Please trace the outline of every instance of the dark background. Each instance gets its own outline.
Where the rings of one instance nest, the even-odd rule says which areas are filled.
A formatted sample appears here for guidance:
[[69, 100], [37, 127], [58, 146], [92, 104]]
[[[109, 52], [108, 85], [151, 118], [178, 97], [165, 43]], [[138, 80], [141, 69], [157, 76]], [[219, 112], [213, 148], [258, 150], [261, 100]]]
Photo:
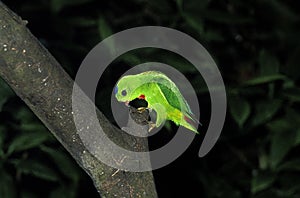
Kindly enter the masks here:
[[[149, 49], [135, 50], [117, 59], [105, 72], [100, 81], [97, 94], [97, 107], [115, 124], [110, 108], [110, 97], [113, 87], [120, 75], [134, 65], [145, 62], [158, 61], [174, 66], [188, 78], [197, 92], [201, 110], [201, 121], [203, 126], [199, 129], [200, 133], [186, 152], [171, 164], [154, 172], [159, 197], [271, 197], [276, 198], [291, 197], [300, 197], [300, 114], [299, 110], [300, 94], [299, 84], [300, 28], [300, 2], [292, 0], [254, 0], [250, 1], [234, 0], [129, 0], [125, 1], [69, 0], [6, 0], [3, 2], [28, 22], [28, 27], [73, 78], [85, 55], [98, 43], [111, 34], [133, 27], [148, 25], [158, 25], [177, 29], [194, 37], [206, 48], [213, 57], [220, 69], [226, 86], [228, 102], [227, 118], [220, 138], [210, 153], [203, 158], [198, 158], [198, 150], [203, 139], [205, 130], [209, 124], [210, 110], [210, 100], [205, 84], [199, 78], [200, 74], [184, 60], [176, 55], [166, 51]], [[98, 197], [97, 193], [90, 179], [27, 107], [0, 78], [0, 197], [31, 197]], [[151, 148], [156, 148], [168, 142], [176, 129], [176, 125], [170, 124], [149, 140]]]

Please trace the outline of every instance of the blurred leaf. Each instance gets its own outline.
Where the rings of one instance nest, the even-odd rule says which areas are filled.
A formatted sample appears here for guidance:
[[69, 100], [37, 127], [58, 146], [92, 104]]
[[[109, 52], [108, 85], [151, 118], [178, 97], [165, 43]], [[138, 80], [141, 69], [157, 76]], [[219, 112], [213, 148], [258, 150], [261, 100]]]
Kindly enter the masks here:
[[69, 22], [67, 23], [73, 26], [80, 27], [89, 27], [97, 25], [97, 20], [96, 20], [92, 18], [77, 17], [74, 17], [66, 19], [66, 22]]
[[22, 124], [26, 124], [27, 123], [31, 124], [35, 121], [35, 117], [32, 111], [26, 106], [22, 106], [18, 111], [15, 116], [18, 120], [20, 120]]
[[273, 169], [275, 169], [277, 166], [294, 145], [295, 137], [293, 133], [284, 131], [286, 132], [279, 132], [275, 133], [272, 137], [271, 144], [271, 155], [270, 153], [271, 167]]
[[245, 121], [246, 121], [250, 114], [250, 106], [248, 102], [243, 98], [238, 96], [231, 96], [233, 97], [229, 97], [230, 110], [231, 114], [233, 117], [235, 121], [236, 121], [240, 128], [242, 127]]
[[139, 57], [135, 55], [130, 53], [127, 53], [122, 56], [122, 60], [126, 62], [127, 64], [132, 65], [137, 65], [141, 63], [141, 61]]
[[192, 0], [184, 0], [183, 7], [182, 17], [183, 17], [187, 25], [196, 30], [199, 35], [202, 36], [204, 32], [205, 27], [204, 26], [203, 10], [208, 6], [209, 2], [209, 0], [194, 1]]
[[278, 119], [277, 119], [273, 121], [268, 123], [267, 126], [268, 129], [272, 132], [276, 132], [287, 131], [291, 129], [292, 128], [293, 128], [289, 121], [286, 117]]
[[269, 120], [273, 117], [280, 107], [281, 107], [282, 101], [278, 99], [273, 99], [275, 100], [265, 100], [256, 102], [255, 107], [255, 114], [252, 119], [251, 121], [251, 125], [254, 126], [260, 125]]
[[254, 86], [250, 86], [248, 87], [244, 87], [241, 89], [239, 89], [239, 93], [244, 96], [249, 97], [254, 96], [258, 96], [265, 95], [266, 91], [261, 87]]
[[23, 174], [27, 175], [31, 175], [41, 179], [54, 182], [59, 180], [59, 178], [56, 172], [46, 165], [39, 161], [33, 160], [26, 160], [24, 161], [16, 160], [12, 162], [15, 164], [17, 171], [18, 171]]
[[[100, 17], [98, 21], [98, 31], [101, 39], [103, 40], [112, 35], [113, 33], [113, 32], [111, 28], [107, 22], [103, 17]], [[110, 39], [108, 43], [108, 41], [106, 42], [107, 46], [105, 46], [109, 49], [110, 53], [111, 54], [115, 54], [115, 43], [113, 39]]]
[[78, 170], [78, 168], [76, 162], [72, 159], [66, 153], [59, 150], [55, 150], [51, 148], [44, 146], [40, 146], [41, 150], [50, 156], [57, 166], [62, 174], [71, 179], [75, 182], [78, 182], [80, 176]]
[[[300, 180], [298, 174], [295, 174], [295, 172], [281, 172], [279, 176], [276, 181], [278, 187], [274, 189], [274, 190], [276, 189], [277, 193], [280, 197], [284, 198], [288, 197], [289, 198], [297, 198], [299, 197], [300, 189]], [[280, 188], [277, 188], [279, 187], [280, 185]]]
[[43, 132], [47, 133], [47, 130], [45, 126], [39, 123], [35, 123], [33, 122], [31, 123], [21, 124], [20, 129], [21, 127], [22, 132], [26, 132], [24, 133], [30, 132], [28, 133], [33, 132], [38, 132], [45, 133]]
[[12, 198], [16, 197], [16, 191], [14, 183], [12, 176], [8, 174], [0, 167], [0, 197], [3, 198]]
[[276, 57], [268, 53], [267, 51], [263, 50], [261, 50], [259, 56], [260, 74], [262, 76], [276, 75], [279, 71], [279, 62]]
[[300, 102], [300, 88], [292, 87], [294, 88], [289, 88], [284, 90], [283, 93], [283, 95], [289, 99], [291, 101], [296, 102]]
[[287, 78], [283, 75], [279, 74], [273, 74], [275, 75], [260, 76], [249, 80], [244, 82], [243, 84], [247, 86], [259, 85], [262, 84], [269, 83], [279, 80], [284, 80]]
[[279, 166], [277, 170], [280, 171], [300, 171], [300, 159], [293, 159], [295, 160], [288, 161]]
[[270, 164], [272, 169], [275, 170], [282, 160], [286, 155], [295, 145], [295, 138], [296, 136], [294, 127], [290, 124], [290, 120], [286, 119], [280, 119], [272, 122], [267, 124], [267, 126], [272, 133], [271, 141], [270, 156]]
[[190, 26], [198, 32], [198, 34], [202, 35], [204, 32], [204, 23], [202, 19], [198, 19], [194, 18], [194, 16], [192, 14], [188, 13], [184, 13], [184, 15], [183, 16], [188, 25]]
[[204, 32], [204, 36], [203, 36], [205, 40], [210, 41], [222, 41], [224, 40], [224, 36], [222, 35], [223, 34], [215, 30], [208, 30]]
[[282, 89], [286, 90], [284, 89], [294, 88], [295, 87], [295, 83], [294, 80], [290, 79], [287, 79], [287, 80], [283, 82], [282, 87]]
[[183, 0], [175, 0], [176, 3], [179, 10], [182, 11], [183, 5]]
[[257, 172], [259, 173], [255, 173], [252, 179], [251, 184], [251, 192], [254, 194], [261, 191], [266, 189], [270, 187], [273, 183], [275, 180], [276, 175], [264, 172]]
[[113, 32], [111, 28], [104, 18], [102, 17], [100, 17], [98, 21], [98, 30], [101, 38], [104, 39], [113, 34]]
[[2, 108], [5, 102], [7, 102], [7, 101], [10, 97], [14, 95], [14, 92], [12, 90], [2, 78], [0, 78], [0, 113], [2, 110]]
[[268, 189], [266, 190], [265, 190], [256, 194], [253, 196], [251, 197], [256, 198], [266, 198], [270, 197], [275, 198], [284, 198], [280, 196], [276, 194], [278, 194], [279, 193], [272, 189]]
[[262, 170], [266, 170], [267, 169], [269, 164], [269, 160], [268, 156], [263, 148], [260, 148], [260, 151], [258, 157], [259, 164], [259, 168]]
[[71, 6], [76, 6], [80, 5], [85, 4], [92, 1], [93, 0], [71, 0], [73, 1], [67, 0], [51, 0], [50, 5], [51, 5], [51, 9], [53, 12], [57, 12], [61, 11], [64, 7]]
[[32, 133], [26, 132], [28, 133], [23, 133], [18, 136], [14, 139], [13, 139], [8, 148], [7, 155], [9, 155], [13, 153], [13, 152], [17, 152], [33, 148], [38, 146], [50, 138], [49, 134], [48, 133], [30, 132]]

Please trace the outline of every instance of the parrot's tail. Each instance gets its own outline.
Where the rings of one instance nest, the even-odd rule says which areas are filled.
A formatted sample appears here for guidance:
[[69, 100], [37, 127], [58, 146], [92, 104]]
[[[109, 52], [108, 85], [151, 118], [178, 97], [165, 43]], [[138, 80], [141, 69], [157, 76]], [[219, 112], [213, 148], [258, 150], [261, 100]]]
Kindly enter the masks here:
[[188, 115], [184, 115], [183, 113], [183, 124], [180, 124], [183, 126], [189, 129], [198, 134], [200, 133], [197, 130], [199, 124], [201, 124], [190, 116]]
[[198, 134], [199, 132], [197, 130], [198, 126], [201, 125], [199, 121], [193, 118], [190, 115], [183, 113], [177, 109], [175, 109], [173, 108], [168, 115], [171, 116], [167, 119], [174, 121], [176, 123], [174, 124], [180, 125]]

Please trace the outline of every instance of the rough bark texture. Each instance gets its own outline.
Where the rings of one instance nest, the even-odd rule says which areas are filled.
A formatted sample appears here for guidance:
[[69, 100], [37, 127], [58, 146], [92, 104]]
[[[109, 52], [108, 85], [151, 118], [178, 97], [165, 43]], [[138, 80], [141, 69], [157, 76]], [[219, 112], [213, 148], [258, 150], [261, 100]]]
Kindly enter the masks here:
[[[12, 88], [16, 93], [32, 110], [71, 154], [77, 162], [90, 176], [93, 180], [96, 187], [102, 197], [157, 197], [153, 176], [151, 172], [138, 173], [119, 171], [102, 163], [87, 151], [77, 134], [72, 114], [71, 97], [73, 85], [73, 81], [54, 58], [49, 53], [30, 32], [26, 27], [26, 22], [12, 12], [0, 1], [0, 75]], [[148, 149], [147, 140], [142, 138], [136, 138], [125, 133], [111, 125], [100, 111], [98, 111], [98, 119], [105, 133], [117, 144], [127, 149], [138, 151], [144, 151]]]

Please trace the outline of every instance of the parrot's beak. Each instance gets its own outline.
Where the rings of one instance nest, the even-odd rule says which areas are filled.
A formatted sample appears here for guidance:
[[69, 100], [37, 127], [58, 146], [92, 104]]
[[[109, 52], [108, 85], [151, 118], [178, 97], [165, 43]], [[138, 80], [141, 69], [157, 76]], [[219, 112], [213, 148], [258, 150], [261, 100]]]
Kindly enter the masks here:
[[125, 101], [125, 104], [128, 108], [130, 106], [129, 103], [129, 101]]

